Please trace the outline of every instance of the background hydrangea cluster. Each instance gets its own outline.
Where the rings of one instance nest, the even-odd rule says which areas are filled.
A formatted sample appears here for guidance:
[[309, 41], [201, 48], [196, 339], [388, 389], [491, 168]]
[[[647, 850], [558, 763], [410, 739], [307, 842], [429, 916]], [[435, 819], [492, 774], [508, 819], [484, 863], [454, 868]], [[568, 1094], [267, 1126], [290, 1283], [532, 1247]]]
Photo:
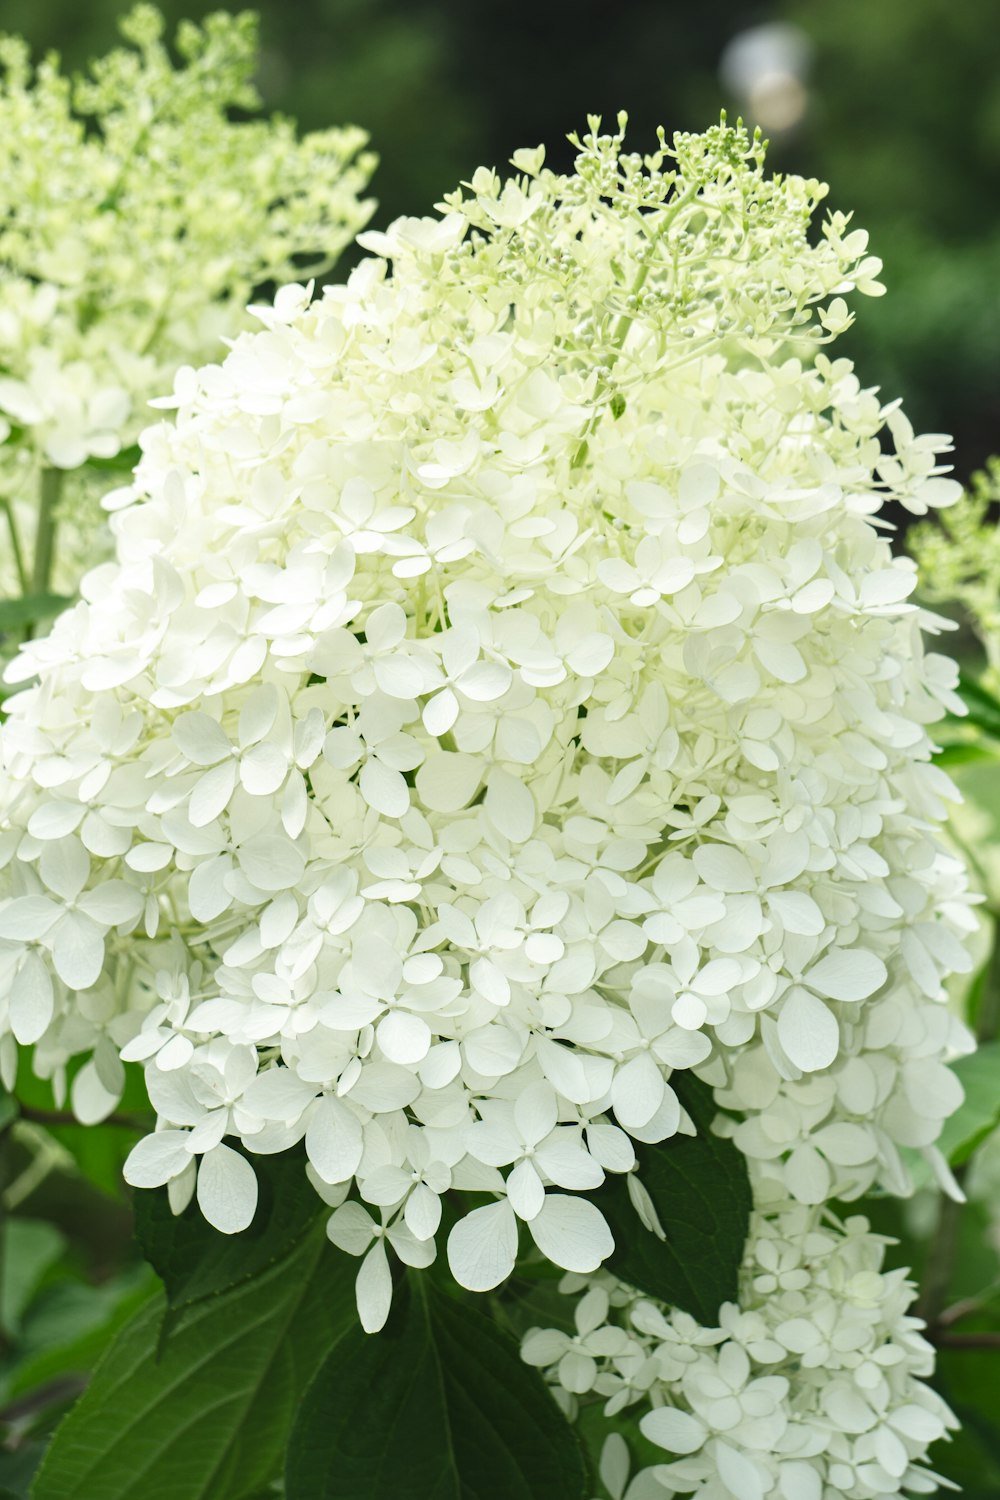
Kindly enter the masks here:
[[[362, 1257], [356, 1291], [365, 1328], [382, 1327], [392, 1298], [390, 1254], [415, 1267], [434, 1259], [443, 1195], [470, 1207], [446, 1237], [450, 1269], [465, 1288], [490, 1290], [514, 1269], [520, 1225], [545, 1257], [580, 1277], [595, 1273], [614, 1246], [589, 1190], [635, 1164], [634, 1142], [657, 1143], [693, 1128], [670, 1079], [693, 1068], [727, 1113], [720, 1124], [750, 1160], [759, 1204], [742, 1305], [705, 1331], [597, 1276], [571, 1351], [534, 1334], [525, 1351], [570, 1392], [652, 1401], [646, 1435], [679, 1458], [641, 1482], [714, 1500], [889, 1493], [926, 1483], [912, 1466], [950, 1418], [915, 1381], [929, 1366], [902, 1277], [880, 1273], [880, 1247], [858, 1220], [830, 1227], [822, 1204], [910, 1186], [903, 1148], [916, 1149], [950, 1182], [935, 1141], [961, 1090], [943, 1061], [972, 1042], [944, 1004], [947, 975], [967, 968], [965, 871], [935, 835], [951, 783], [931, 762], [930, 727], [956, 700], [954, 665], [923, 649], [913, 564], [892, 555], [878, 512], [889, 501], [918, 513], [956, 498], [935, 449], [823, 347], [851, 323], [845, 295], [880, 291], [864, 234], [835, 213], [809, 238], [821, 184], [764, 175], [761, 143], [725, 125], [640, 157], [593, 122], [570, 177], [547, 172], [541, 150], [518, 152], [511, 180], [481, 169], [435, 220], [405, 220], [361, 242], [372, 253], [341, 287], [285, 287], [222, 362], [176, 376], [173, 420], [146, 431], [134, 483], [111, 497], [118, 557], [86, 577], [81, 599], [8, 673], [26, 682], [3, 729], [0, 944], [7, 1078], [21, 1042], [56, 1083], [81, 1053], [71, 1098], [82, 1119], [100, 1120], [116, 1105], [126, 1060], [142, 1061], [160, 1127], [132, 1152], [126, 1175], [234, 1233], [250, 1223], [258, 1191], [251, 1159], [303, 1141], [334, 1243]], [[875, 1445], [865, 1408], [896, 1432]]]
[[[67, 79], [52, 56], [33, 70], [27, 45], [17, 37], [0, 39], [0, 160], [5, 208], [0, 230], [0, 495], [21, 532], [31, 535], [40, 470], [77, 471], [94, 459], [106, 463], [132, 444], [148, 420], [147, 401], [169, 387], [179, 364], [216, 357], [222, 339], [245, 324], [244, 307], [255, 286], [292, 277], [304, 261], [316, 272], [327, 270], [370, 216], [372, 205], [361, 198], [374, 164], [359, 128], [331, 129], [298, 138], [291, 120], [246, 118], [260, 104], [252, 83], [258, 54], [255, 16], [216, 14], [178, 29], [176, 67], [162, 39], [163, 18], [143, 3], [120, 23], [129, 44], [96, 62], [87, 78]], [[64, 536], [59, 552], [61, 586], [74, 587], [83, 561], [93, 562], [97, 492], [108, 476], [79, 476], [63, 502], [63, 515], [81, 523]], [[17, 593], [17, 547], [5, 548], [0, 580], [5, 593]], [[49, 576], [35, 577], [35, 591], [45, 590]]]
[[[522, 1354], [528, 1363], [545, 1368], [563, 1406], [574, 1417], [581, 1401], [596, 1398], [620, 1427], [605, 1440], [601, 1475], [614, 1500], [662, 1500], [679, 1492], [707, 1500], [821, 1500], [833, 1494], [868, 1500], [884, 1495], [934, 1493], [943, 1480], [921, 1463], [929, 1446], [959, 1425], [946, 1404], [923, 1380], [934, 1371], [934, 1350], [921, 1333], [923, 1321], [911, 1313], [915, 1289], [903, 1270], [883, 1269], [884, 1241], [860, 1214], [841, 1222], [829, 1213], [785, 1200], [772, 1183], [760, 1183], [742, 1277], [740, 1302], [721, 1306], [718, 1327], [701, 1326], [687, 1313], [659, 1305], [603, 1270], [590, 1278], [566, 1276], [561, 1290], [576, 1296], [573, 1331], [535, 1328], [524, 1339]], [[621, 1413], [637, 1416], [639, 1430], [662, 1459], [630, 1475], [630, 1454], [620, 1433]]]

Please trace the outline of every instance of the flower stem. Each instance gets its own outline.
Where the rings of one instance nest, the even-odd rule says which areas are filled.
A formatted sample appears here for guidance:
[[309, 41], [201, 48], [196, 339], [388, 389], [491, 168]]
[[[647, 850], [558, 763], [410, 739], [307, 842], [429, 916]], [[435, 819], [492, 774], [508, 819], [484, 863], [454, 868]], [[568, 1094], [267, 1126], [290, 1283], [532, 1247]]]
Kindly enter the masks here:
[[12, 505], [9, 498], [5, 497], [0, 500], [0, 507], [5, 513], [11, 545], [11, 549], [18, 580], [22, 595], [27, 592], [29, 581], [25, 563], [24, 553], [20, 538]]
[[55, 540], [57, 524], [57, 509], [63, 483], [63, 471], [47, 467], [42, 470], [40, 479], [38, 516], [32, 576], [32, 591], [36, 594], [46, 594], [49, 589], [55, 553]]

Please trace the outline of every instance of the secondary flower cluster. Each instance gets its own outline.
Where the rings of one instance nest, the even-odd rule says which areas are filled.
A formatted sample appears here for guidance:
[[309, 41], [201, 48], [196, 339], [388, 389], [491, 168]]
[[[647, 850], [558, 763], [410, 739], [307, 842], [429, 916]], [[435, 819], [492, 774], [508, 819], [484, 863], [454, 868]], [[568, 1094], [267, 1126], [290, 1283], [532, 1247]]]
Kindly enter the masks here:
[[12, 37], [0, 40], [0, 156], [5, 208], [0, 230], [0, 495], [21, 500], [38, 464], [73, 471], [92, 458], [107, 460], [132, 443], [148, 418], [144, 403], [170, 386], [178, 365], [216, 357], [222, 338], [244, 326], [244, 306], [254, 287], [268, 280], [286, 281], [308, 255], [315, 271], [327, 269], [368, 218], [371, 205], [359, 200], [373, 166], [360, 129], [328, 130], [298, 140], [290, 120], [229, 120], [230, 108], [253, 109], [259, 105], [251, 81], [258, 57], [254, 16], [210, 15], [202, 27], [184, 23], [176, 38], [183, 65], [175, 68], [161, 39], [163, 20], [150, 5], [139, 5], [121, 24], [132, 47], [115, 50], [93, 66], [91, 77], [70, 81], [50, 57], [33, 72], [26, 43]]
[[526, 1362], [546, 1368], [557, 1398], [572, 1413], [581, 1402], [601, 1400], [608, 1415], [635, 1409], [643, 1436], [664, 1451], [664, 1462], [642, 1469], [629, 1481], [629, 1455], [622, 1439], [608, 1439], [601, 1472], [613, 1500], [662, 1500], [681, 1492], [713, 1500], [821, 1500], [834, 1495], [863, 1500], [889, 1495], [933, 1493], [942, 1480], [922, 1466], [927, 1447], [958, 1425], [949, 1408], [923, 1380], [933, 1370], [933, 1350], [919, 1331], [923, 1323], [908, 1312], [916, 1291], [903, 1270], [883, 1270], [884, 1241], [860, 1215], [839, 1223], [828, 1214], [788, 1202], [769, 1191], [758, 1202], [743, 1272], [740, 1304], [723, 1304], [717, 1328], [701, 1327], [687, 1314], [659, 1306], [602, 1271], [590, 1279], [568, 1275], [562, 1290], [583, 1293], [575, 1305], [575, 1331], [533, 1329], [521, 1348]]
[[833, 214], [813, 244], [807, 233], [821, 185], [765, 175], [759, 143], [724, 125], [639, 158], [593, 124], [569, 177], [545, 170], [541, 151], [519, 152], [510, 181], [482, 169], [439, 219], [397, 222], [342, 287], [283, 289], [221, 364], [179, 374], [172, 421], [146, 431], [134, 485], [114, 496], [117, 561], [89, 574], [80, 603], [26, 649], [10, 676], [39, 681], [15, 698], [3, 735], [1, 959], [9, 1071], [16, 1037], [55, 1080], [82, 1053], [70, 1096], [86, 1120], [113, 1109], [127, 1061], [142, 1061], [160, 1126], [129, 1158], [128, 1180], [190, 1197], [226, 1232], [249, 1223], [257, 1193], [250, 1157], [305, 1142], [314, 1182], [332, 1204], [331, 1237], [364, 1256], [358, 1287], [365, 1326], [378, 1328], [389, 1307], [388, 1247], [413, 1265], [433, 1258], [443, 1192], [492, 1195], [450, 1230], [448, 1259], [463, 1286], [488, 1290], [512, 1271], [520, 1224], [557, 1265], [591, 1273], [613, 1248], [605, 1220], [582, 1193], [633, 1164], [632, 1140], [657, 1143], [690, 1126], [670, 1082], [673, 1069], [696, 1068], [743, 1119], [736, 1141], [801, 1203], [908, 1185], [899, 1145], [929, 1151], [958, 1091], [943, 1057], [967, 1038], [943, 1004], [945, 976], [965, 966], [963, 871], [935, 839], [949, 781], [930, 762], [928, 727], [953, 702], [954, 665], [923, 653], [912, 563], [894, 558], [875, 521], [886, 499], [920, 512], [955, 497], [927, 441], [819, 347], [850, 321], [843, 294], [877, 289], [864, 235]]
[[1000, 459], [993, 458], [988, 461], [985, 469], [972, 475], [970, 487], [957, 504], [939, 516], [911, 528], [906, 542], [917, 563], [922, 595], [930, 602], [960, 606], [986, 654], [985, 684], [994, 694], [1000, 686], [1000, 531], [993, 518], [993, 511], [1000, 494]]

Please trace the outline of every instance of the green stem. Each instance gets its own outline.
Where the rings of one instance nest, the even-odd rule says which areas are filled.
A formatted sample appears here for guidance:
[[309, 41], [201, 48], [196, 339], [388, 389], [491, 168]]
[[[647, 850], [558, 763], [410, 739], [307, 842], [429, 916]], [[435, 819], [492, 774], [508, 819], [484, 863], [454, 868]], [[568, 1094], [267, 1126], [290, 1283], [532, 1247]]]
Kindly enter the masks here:
[[[958, 1249], [962, 1204], [943, 1194], [940, 1198], [937, 1223], [930, 1243], [923, 1277], [918, 1309], [933, 1334], [946, 1307]], [[977, 1044], [983, 1045], [996, 1039], [1000, 1032], [1000, 919], [993, 917], [993, 941], [976, 1024]], [[954, 1175], [960, 1187], [964, 1186], [972, 1164], [970, 1160], [956, 1168]]]
[[977, 1043], [981, 1045], [995, 1040], [1000, 1034], [1000, 917], [993, 915], [993, 944], [981, 996], [976, 1026]]
[[27, 594], [29, 582], [25, 561], [24, 553], [19, 534], [13, 509], [10, 499], [5, 497], [0, 501], [0, 505], [5, 513], [10, 540], [12, 553], [19, 584], [22, 595]]
[[57, 525], [57, 509], [63, 482], [63, 470], [45, 467], [41, 474], [39, 493], [39, 505], [32, 577], [32, 591], [36, 594], [46, 594], [49, 590], [55, 552], [55, 540]]
[[[5, 1204], [5, 1197], [10, 1175], [10, 1150], [11, 1130], [14, 1122], [12, 1118], [0, 1128], [0, 1285], [3, 1281], [7, 1251], [7, 1214]], [[0, 1355], [4, 1354], [10, 1346], [10, 1335], [0, 1318]]]

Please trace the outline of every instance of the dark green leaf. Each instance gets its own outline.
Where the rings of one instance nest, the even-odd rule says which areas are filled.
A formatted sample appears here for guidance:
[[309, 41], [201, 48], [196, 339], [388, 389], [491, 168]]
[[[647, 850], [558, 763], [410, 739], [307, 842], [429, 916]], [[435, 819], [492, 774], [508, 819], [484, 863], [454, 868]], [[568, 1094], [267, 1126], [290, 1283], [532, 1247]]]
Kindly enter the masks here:
[[945, 768], [983, 762], [995, 762], [1000, 756], [998, 747], [970, 741], [962, 742], [958, 741], [944, 745], [934, 756], [935, 763]]
[[[973, 975], [964, 998], [965, 1019], [974, 1032], [978, 1025], [982, 1005], [985, 995], [992, 965], [992, 954], [990, 954]], [[996, 932], [993, 939], [996, 941]]]
[[58, 1429], [32, 1489], [33, 1500], [241, 1500], [260, 1492], [280, 1471], [289, 1429], [306, 1387], [327, 1350], [356, 1320], [353, 1288], [355, 1264], [335, 1254], [318, 1224], [286, 1257], [241, 1285], [185, 1308], [165, 1339], [159, 1337], [165, 1302], [160, 1296], [146, 1303], [111, 1343], [84, 1395]]
[[194, 1202], [178, 1217], [171, 1213], [165, 1189], [135, 1193], [136, 1234], [144, 1255], [164, 1282], [170, 1310], [175, 1315], [188, 1306], [252, 1279], [289, 1252], [307, 1234], [324, 1208], [305, 1175], [305, 1156], [297, 1151], [273, 1156], [255, 1156], [253, 1162], [259, 1185], [258, 1207], [252, 1224], [242, 1233], [224, 1236], [208, 1225]]
[[11, 631], [56, 615], [73, 603], [72, 597], [53, 594], [41, 594], [10, 600], [0, 600], [0, 631]]
[[952, 1166], [959, 1166], [968, 1159], [976, 1148], [1000, 1123], [1000, 1042], [983, 1043], [972, 1055], [959, 1059], [951, 1065], [965, 1089], [965, 1100], [956, 1112], [946, 1120], [937, 1144]]
[[[140, 1280], [134, 1274], [122, 1279], [120, 1284], [88, 1289], [92, 1294], [95, 1316], [81, 1326], [82, 1318], [61, 1327], [59, 1339], [50, 1339], [40, 1348], [36, 1343], [37, 1328], [33, 1323], [27, 1330], [32, 1342], [30, 1352], [19, 1360], [10, 1377], [6, 1393], [13, 1399], [68, 1374], [85, 1374], [95, 1366], [114, 1335], [155, 1292], [156, 1282], [148, 1268], [142, 1268], [145, 1273]], [[50, 1314], [53, 1308], [43, 1309]]]
[[967, 719], [960, 721], [974, 724], [995, 738], [1000, 738], [1000, 700], [985, 688], [979, 680], [962, 671], [959, 680], [959, 694], [966, 706], [968, 713]]
[[2, 1227], [2, 1281], [0, 1285], [0, 1326], [9, 1332], [18, 1333], [21, 1320], [36, 1289], [48, 1270], [62, 1255], [66, 1242], [60, 1231], [46, 1221], [5, 1216]]
[[626, 1178], [613, 1176], [592, 1197], [607, 1218], [617, 1245], [607, 1265], [622, 1279], [656, 1298], [689, 1312], [701, 1323], [715, 1326], [720, 1303], [737, 1298], [738, 1281], [752, 1201], [745, 1159], [732, 1143], [713, 1134], [710, 1128], [716, 1112], [711, 1089], [692, 1076], [675, 1073], [670, 1081], [698, 1129], [697, 1137], [675, 1136], [655, 1146], [637, 1146], [638, 1177], [651, 1199], [666, 1238], [661, 1239], [642, 1224], [630, 1199]]
[[109, 457], [90, 456], [87, 460], [87, 467], [101, 472], [116, 473], [131, 473], [141, 458], [141, 449], [137, 444], [123, 449], [116, 455]]
[[397, 1291], [393, 1315], [383, 1333], [372, 1338], [353, 1326], [330, 1353], [306, 1395], [289, 1444], [286, 1477], [286, 1500], [531, 1500], [583, 1500], [590, 1491], [581, 1445], [537, 1372], [522, 1364], [517, 1345], [474, 1307], [441, 1293], [419, 1272]]

